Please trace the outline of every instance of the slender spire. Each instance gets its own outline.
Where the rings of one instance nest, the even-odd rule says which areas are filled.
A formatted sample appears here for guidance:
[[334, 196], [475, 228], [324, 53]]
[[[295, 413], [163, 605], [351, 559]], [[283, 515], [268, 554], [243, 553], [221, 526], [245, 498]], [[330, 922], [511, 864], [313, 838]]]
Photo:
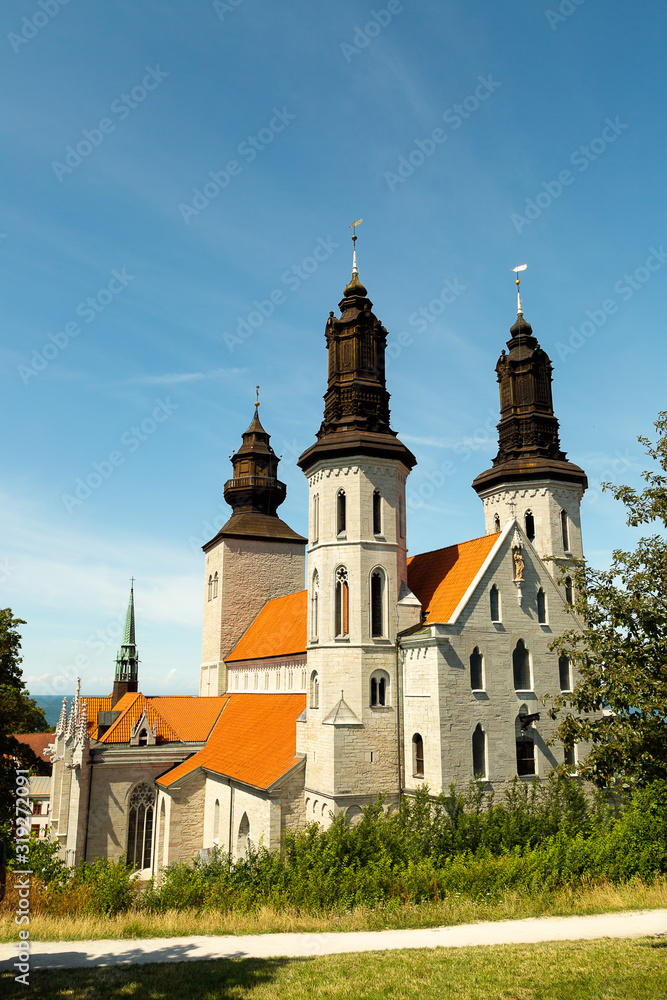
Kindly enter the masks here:
[[520, 292], [520, 286], [521, 282], [519, 278], [519, 273], [527, 269], [527, 265], [523, 264], [512, 269], [516, 275], [516, 279], [515, 283], [517, 287], [517, 315], [522, 317], [523, 313]]
[[135, 635], [135, 617], [133, 584], [134, 580], [132, 576], [130, 594], [126, 616], [123, 638], [116, 660], [113, 696], [113, 704], [116, 704], [125, 693], [138, 691], [138, 667], [139, 661]]
[[56, 737], [61, 736], [64, 734], [67, 724], [67, 698], [63, 697], [59, 719], [54, 734]]

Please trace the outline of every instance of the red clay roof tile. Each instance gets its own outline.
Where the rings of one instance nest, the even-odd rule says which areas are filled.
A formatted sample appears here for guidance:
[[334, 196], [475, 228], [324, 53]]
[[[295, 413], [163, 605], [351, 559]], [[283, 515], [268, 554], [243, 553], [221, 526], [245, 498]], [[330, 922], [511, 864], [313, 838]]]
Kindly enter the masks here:
[[498, 539], [500, 535], [495, 533], [434, 551], [413, 556], [408, 561], [408, 585], [417, 598], [421, 601], [424, 611], [428, 613], [427, 623], [444, 623], [448, 622]]
[[267, 602], [231, 652], [226, 658], [227, 662], [298, 654], [306, 652], [307, 636], [307, 590], [271, 600]]
[[268, 788], [299, 761], [296, 755], [296, 719], [306, 706], [306, 694], [234, 694], [225, 696], [225, 706], [205, 747], [187, 760], [157, 780], [157, 784], [167, 787], [201, 767], [263, 789]]

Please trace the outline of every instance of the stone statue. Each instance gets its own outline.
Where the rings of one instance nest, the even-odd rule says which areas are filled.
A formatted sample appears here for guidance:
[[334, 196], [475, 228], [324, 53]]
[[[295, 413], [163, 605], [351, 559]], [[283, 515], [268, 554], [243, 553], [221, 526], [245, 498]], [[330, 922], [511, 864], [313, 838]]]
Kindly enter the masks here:
[[513, 549], [514, 571], [514, 579], [517, 581], [523, 581], [523, 574], [525, 566], [525, 562], [520, 549], [517, 545]]

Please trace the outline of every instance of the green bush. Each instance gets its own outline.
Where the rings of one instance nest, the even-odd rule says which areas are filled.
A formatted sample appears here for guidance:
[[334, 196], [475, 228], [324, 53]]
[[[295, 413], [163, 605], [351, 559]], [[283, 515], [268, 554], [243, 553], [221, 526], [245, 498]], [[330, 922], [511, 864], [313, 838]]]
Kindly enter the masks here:
[[61, 904], [89, 912], [117, 913], [134, 905], [156, 912], [179, 909], [251, 912], [262, 905], [295, 907], [308, 912], [347, 910], [359, 905], [397, 907], [404, 904], [460, 896], [476, 900], [498, 899], [511, 890], [538, 896], [563, 886], [602, 881], [621, 883], [636, 877], [649, 881], [667, 873], [667, 780], [639, 790], [630, 803], [587, 797], [579, 782], [557, 775], [544, 783], [515, 783], [498, 802], [475, 785], [463, 795], [452, 788], [432, 801], [426, 788], [405, 799], [395, 812], [386, 812], [382, 801], [366, 806], [358, 823], [351, 827], [343, 815], [336, 816], [326, 831], [315, 824], [285, 834], [282, 852], [252, 847], [245, 858], [235, 860], [216, 848], [208, 859], [168, 865], [140, 896], [130, 868], [123, 862], [98, 861], [79, 865], [55, 893]]

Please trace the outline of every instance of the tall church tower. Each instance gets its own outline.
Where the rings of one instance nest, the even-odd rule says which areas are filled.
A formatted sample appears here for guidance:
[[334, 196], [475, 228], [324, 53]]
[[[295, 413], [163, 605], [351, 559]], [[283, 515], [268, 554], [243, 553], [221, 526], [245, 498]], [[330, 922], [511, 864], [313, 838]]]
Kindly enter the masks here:
[[580, 519], [580, 502], [587, 485], [587, 477], [582, 469], [568, 461], [560, 446], [558, 422], [554, 414], [551, 385], [552, 381], [552, 363], [534, 336], [531, 325], [525, 320], [519, 295], [517, 320], [511, 328], [508, 354], [503, 350], [496, 367], [500, 391], [499, 451], [490, 468], [476, 477], [472, 485], [484, 503], [486, 534], [501, 530], [512, 517], [518, 519], [541, 556], [564, 562], [583, 556]]
[[203, 650], [199, 693], [203, 696], [218, 696], [226, 691], [225, 658], [268, 600], [303, 590], [305, 573], [305, 548], [307, 540], [299, 535], [277, 516], [277, 509], [286, 497], [286, 485], [277, 479], [278, 458], [269, 443], [270, 437], [259, 420], [259, 402], [255, 402], [254, 418], [242, 437], [242, 445], [232, 458], [233, 477], [224, 484], [224, 498], [232, 508], [232, 516], [213, 539], [203, 546], [205, 555]]
[[112, 698], [112, 707], [117, 704], [127, 692], [138, 692], [138, 667], [139, 661], [135, 636], [135, 616], [133, 588], [132, 584], [126, 617], [123, 639], [117, 656]]
[[328, 379], [323, 420], [314, 443], [297, 461], [309, 483], [309, 537], [308, 706], [299, 726], [298, 749], [306, 754], [306, 819], [320, 819], [330, 811], [357, 810], [380, 790], [398, 790], [397, 706], [398, 702], [396, 632], [414, 622], [415, 600], [407, 589], [405, 510], [405, 483], [416, 460], [390, 427], [389, 395], [385, 380], [386, 330], [372, 312], [372, 304], [358, 275], [355, 252], [352, 277], [339, 304], [340, 319], [330, 312], [325, 331], [328, 360]]

